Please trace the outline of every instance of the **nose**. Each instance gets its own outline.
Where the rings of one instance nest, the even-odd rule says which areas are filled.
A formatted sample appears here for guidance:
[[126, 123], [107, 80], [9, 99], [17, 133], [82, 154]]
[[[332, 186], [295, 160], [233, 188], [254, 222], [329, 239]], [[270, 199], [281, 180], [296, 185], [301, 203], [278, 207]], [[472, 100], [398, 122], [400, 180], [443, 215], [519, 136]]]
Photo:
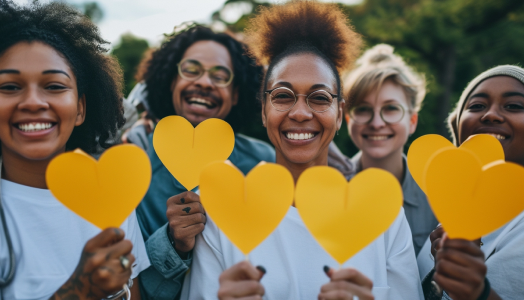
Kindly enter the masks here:
[[209, 76], [209, 74], [206, 70], [198, 79], [194, 81], [194, 84], [199, 87], [203, 89], [211, 89], [215, 86], [214, 85]]
[[503, 116], [500, 112], [497, 105], [491, 105], [491, 106], [488, 110], [481, 118], [481, 122], [484, 123], [503, 123], [505, 120]]
[[41, 110], [45, 110], [49, 109], [49, 105], [44, 96], [39, 91], [38, 87], [28, 87], [27, 92], [23, 94], [21, 101], [18, 105], [18, 109], [27, 111], [32, 112], [37, 112]]
[[379, 129], [385, 126], [386, 126], [386, 124], [382, 119], [381, 114], [380, 116], [380, 111], [374, 110], [373, 115], [371, 122], [367, 125], [374, 129]]
[[302, 122], [313, 119], [313, 112], [308, 106], [306, 102], [305, 96], [298, 96], [297, 102], [295, 104], [288, 114], [289, 118], [297, 122]]

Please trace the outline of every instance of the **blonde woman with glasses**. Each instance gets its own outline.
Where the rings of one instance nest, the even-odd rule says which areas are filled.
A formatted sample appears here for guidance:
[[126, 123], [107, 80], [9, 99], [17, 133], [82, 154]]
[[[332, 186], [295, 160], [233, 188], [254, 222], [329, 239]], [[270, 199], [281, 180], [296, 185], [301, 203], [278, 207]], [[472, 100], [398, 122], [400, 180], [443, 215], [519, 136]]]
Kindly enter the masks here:
[[399, 181], [403, 188], [404, 200], [404, 210], [412, 232], [413, 242], [416, 254], [418, 253], [431, 232], [436, 227], [438, 223], [432, 212], [425, 195], [413, 179], [407, 167], [406, 160], [403, 150], [409, 136], [416, 130], [419, 111], [426, 92], [424, 75], [417, 73], [403, 61], [401, 57], [393, 53], [393, 49], [390, 45], [381, 44], [367, 50], [357, 62], [357, 68], [350, 73], [345, 79], [345, 96], [348, 102], [345, 113], [349, 133], [353, 142], [360, 151], [351, 159], [357, 172], [364, 170], [371, 167], [384, 169], [392, 173]]

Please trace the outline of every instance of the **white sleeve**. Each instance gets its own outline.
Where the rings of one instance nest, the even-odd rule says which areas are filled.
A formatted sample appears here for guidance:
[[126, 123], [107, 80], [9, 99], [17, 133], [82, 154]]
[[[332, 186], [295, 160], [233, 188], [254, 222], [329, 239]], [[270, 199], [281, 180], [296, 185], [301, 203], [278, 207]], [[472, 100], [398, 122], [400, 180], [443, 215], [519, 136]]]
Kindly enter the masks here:
[[397, 218], [385, 235], [387, 262], [387, 281], [390, 288], [389, 295], [389, 299], [404, 299], [408, 300], [415, 299], [424, 299], [422, 290], [412, 241], [412, 237], [410, 229], [404, 214], [403, 208]]
[[131, 241], [133, 245], [132, 253], [135, 257], [135, 261], [133, 264], [133, 266], [131, 278], [133, 279], [137, 277], [140, 272], [146, 269], [150, 266], [150, 262], [148, 257], [143, 239], [138, 223], [135, 211], [133, 211], [126, 221], [122, 224], [121, 229], [123, 229], [125, 233], [125, 238]]
[[208, 216], [204, 231], [197, 236], [195, 246], [193, 250], [193, 259], [191, 267], [183, 286], [180, 300], [191, 299], [211, 299], [216, 300], [219, 287], [219, 276], [226, 268], [221, 245], [221, 235], [219, 230]]
[[430, 272], [434, 267], [434, 261], [433, 257], [431, 253], [431, 242], [429, 236], [424, 245], [421, 249], [417, 257], [417, 261], [419, 272], [420, 279], [423, 280]]

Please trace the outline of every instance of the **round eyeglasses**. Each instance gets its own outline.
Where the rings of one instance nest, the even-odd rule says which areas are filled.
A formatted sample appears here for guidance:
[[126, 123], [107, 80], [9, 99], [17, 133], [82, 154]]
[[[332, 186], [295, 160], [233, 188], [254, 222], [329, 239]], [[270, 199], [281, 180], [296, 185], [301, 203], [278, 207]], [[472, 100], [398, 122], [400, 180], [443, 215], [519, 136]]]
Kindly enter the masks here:
[[186, 59], [177, 64], [178, 68], [178, 72], [180, 76], [184, 79], [191, 81], [195, 81], [202, 77], [205, 72], [208, 72], [210, 80], [218, 87], [226, 87], [232, 82], [233, 78], [233, 72], [228, 68], [224, 66], [216, 66], [206, 69], [203, 66], [199, 61], [191, 59]]
[[296, 94], [290, 89], [286, 87], [278, 87], [271, 90], [267, 90], [265, 94], [269, 95], [271, 105], [278, 111], [284, 112], [292, 109], [296, 103], [299, 96], [305, 96], [308, 107], [313, 111], [319, 113], [327, 111], [332, 105], [334, 101], [338, 96], [330, 93], [324, 90], [318, 90], [314, 91], [307, 95], [301, 94]]
[[[399, 104], [387, 104], [381, 107], [379, 115], [384, 122], [388, 124], [392, 124], [400, 122], [404, 116], [405, 110], [403, 106]], [[358, 124], [366, 124], [370, 123], [373, 119], [375, 114], [373, 106], [365, 105], [354, 106], [350, 111], [350, 116], [351, 120]]]

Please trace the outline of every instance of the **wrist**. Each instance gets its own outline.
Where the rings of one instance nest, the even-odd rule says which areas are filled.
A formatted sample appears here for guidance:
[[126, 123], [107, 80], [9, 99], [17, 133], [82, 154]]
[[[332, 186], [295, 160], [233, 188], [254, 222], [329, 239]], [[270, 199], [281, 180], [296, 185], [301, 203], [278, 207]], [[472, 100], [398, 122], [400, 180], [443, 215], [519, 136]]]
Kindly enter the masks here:
[[176, 252], [182, 260], [188, 259], [187, 258], [188, 256], [188, 252], [184, 252], [180, 251], [176, 248], [176, 246], [169, 224], [166, 228], [167, 228], [166, 233], [169, 241], [172, 247]]
[[489, 281], [486, 276], [484, 283], [484, 288], [482, 292], [478, 298], [476, 299], [479, 300], [487, 300], [491, 292], [491, 287]]

